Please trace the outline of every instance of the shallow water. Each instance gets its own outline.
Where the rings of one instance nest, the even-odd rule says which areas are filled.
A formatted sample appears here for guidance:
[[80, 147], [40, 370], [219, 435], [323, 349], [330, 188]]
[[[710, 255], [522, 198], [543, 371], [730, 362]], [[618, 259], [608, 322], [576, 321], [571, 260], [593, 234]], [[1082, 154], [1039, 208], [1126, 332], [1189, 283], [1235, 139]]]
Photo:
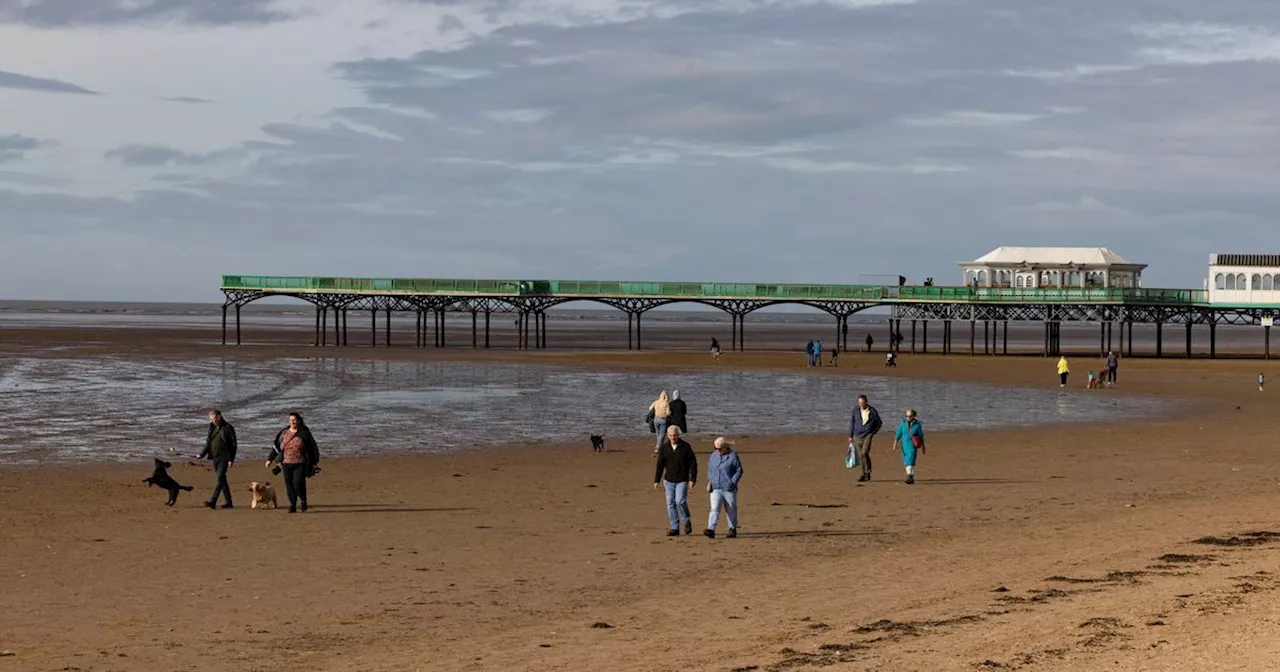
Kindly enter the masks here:
[[689, 430], [701, 440], [718, 433], [733, 436], [817, 433], [844, 434], [856, 395], [865, 392], [891, 424], [907, 406], [916, 407], [929, 431], [1078, 421], [1151, 415], [1167, 410], [1171, 402], [1162, 398], [1097, 394], [1063, 394], [1056, 388], [1040, 390], [894, 378], [705, 370], [674, 374], [600, 371], [513, 363], [366, 361], [342, 359], [287, 359], [253, 362], [219, 358], [171, 361], [98, 357], [90, 358], [16, 358], [0, 362], [0, 464], [142, 459], [170, 454], [193, 456], [201, 450], [205, 430], [204, 409], [219, 406], [238, 430], [243, 458], [265, 456], [270, 442], [291, 409], [303, 413], [326, 454], [358, 454], [385, 451], [445, 451], [546, 440], [587, 442], [589, 432], [612, 438], [650, 436], [642, 421], [648, 405], [660, 389], [679, 389], [689, 405]]

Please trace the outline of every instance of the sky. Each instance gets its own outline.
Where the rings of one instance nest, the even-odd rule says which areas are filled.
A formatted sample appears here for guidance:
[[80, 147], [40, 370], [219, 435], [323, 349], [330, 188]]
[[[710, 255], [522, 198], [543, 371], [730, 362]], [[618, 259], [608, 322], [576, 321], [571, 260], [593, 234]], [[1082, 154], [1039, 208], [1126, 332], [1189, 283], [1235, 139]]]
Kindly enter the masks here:
[[1212, 252], [1280, 252], [1280, 5], [1268, 0], [361, 0], [0, 0], [0, 299], [217, 301], [221, 274], [594, 279], [856, 283], [864, 273], [961, 283], [958, 263], [1002, 245], [1104, 246], [1147, 268], [1144, 287], [1200, 287]]

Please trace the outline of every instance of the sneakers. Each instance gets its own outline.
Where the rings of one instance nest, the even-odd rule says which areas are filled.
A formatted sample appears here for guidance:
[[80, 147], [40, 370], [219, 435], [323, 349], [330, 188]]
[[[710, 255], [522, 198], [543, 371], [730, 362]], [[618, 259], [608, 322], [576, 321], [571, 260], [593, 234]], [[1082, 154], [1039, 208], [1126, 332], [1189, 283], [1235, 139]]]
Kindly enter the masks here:
[[679, 529], [670, 529], [667, 533], [667, 537], [679, 537], [680, 533]]
[[868, 482], [871, 480], [871, 476], [870, 472], [866, 472], [859, 477], [858, 482]]
[[906, 477], [905, 483], [908, 485], [913, 485], [915, 482], [914, 475], [910, 475]]
[[231, 504], [225, 504], [220, 507], [222, 509], [232, 509], [235, 507]]
[[703, 535], [710, 539], [715, 539], [715, 531], [709, 528], [704, 530]]
[[727, 534], [726, 538], [732, 539], [737, 537], [737, 528], [731, 528]]
[[691, 522], [686, 522], [684, 525], [684, 535], [692, 535], [693, 531]]
[[207, 500], [203, 502], [204, 506], [212, 510], [216, 508], [216, 506], [215, 502], [209, 501], [207, 501]]

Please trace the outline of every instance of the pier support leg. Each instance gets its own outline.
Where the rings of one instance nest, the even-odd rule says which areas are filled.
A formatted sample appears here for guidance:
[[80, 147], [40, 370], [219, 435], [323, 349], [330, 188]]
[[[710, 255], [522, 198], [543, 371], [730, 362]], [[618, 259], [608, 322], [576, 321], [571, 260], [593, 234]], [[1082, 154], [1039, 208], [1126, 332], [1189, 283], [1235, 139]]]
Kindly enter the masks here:
[[438, 347], [443, 348], [447, 347], [447, 312], [445, 308], [441, 308], [437, 310], [437, 337]]
[[984, 320], [984, 355], [989, 355], [993, 353], [994, 334], [991, 333], [991, 322], [988, 320]]
[[385, 335], [385, 345], [390, 348], [391, 344], [391, 314], [392, 312], [390, 308], [386, 308], [384, 313], [385, 319], [384, 331]]
[[1045, 322], [1043, 325], [1043, 352], [1045, 357], [1049, 357], [1051, 354], [1051, 323]]
[[545, 312], [540, 312], [540, 317], [542, 325], [542, 340], [541, 347], [546, 350], [547, 346], [547, 316]]
[[323, 346], [327, 346], [327, 339], [328, 327], [327, 323], [328, 317], [328, 308], [323, 305], [320, 309], [320, 341], [319, 345]]
[[913, 319], [911, 321], [911, 353], [915, 354], [916, 350], [916, 332], [917, 320]]
[[[745, 322], [746, 314], [741, 314], [739, 317], [738, 327], [739, 325], [738, 341], [739, 351], [745, 352]], [[637, 335], [639, 328], [637, 325]]]
[[415, 312], [415, 348], [419, 348], [423, 347], [424, 335], [423, 323], [424, 319], [424, 314], [421, 308], [418, 308]]
[[1185, 338], [1186, 342], [1185, 357], [1189, 359], [1192, 354], [1192, 331], [1193, 325], [1192, 318], [1188, 316], [1185, 329], [1186, 331]]
[[1114, 322], [1107, 322], [1107, 351], [1111, 353], [1114, 349], [1113, 342], [1113, 332]]
[[472, 319], [472, 345], [473, 349], [478, 348], [478, 314], [476, 310], [471, 311]]
[[1162, 356], [1163, 348], [1163, 322], [1156, 322], [1156, 357], [1158, 358]]
[[1003, 327], [1002, 331], [1003, 335], [1003, 344], [1002, 348], [1003, 354], [1008, 355], [1008, 335], [1009, 323], [1006, 319], [1003, 323]]
[[334, 323], [334, 327], [335, 347], [341, 346], [342, 342], [341, 337], [341, 309], [335, 306], [333, 309]]
[[371, 320], [371, 347], [377, 347], [377, 330], [376, 326], [377, 310], [378, 309], [374, 308], [370, 310]]
[[1099, 355], [1105, 357], [1107, 350], [1107, 323], [1100, 323], [1100, 334]]
[[1264, 360], [1270, 360], [1270, 338], [1271, 326], [1264, 326]]
[[643, 314], [642, 312], [637, 312], [636, 315], [635, 330], [636, 334], [636, 350], [642, 350], [641, 326], [641, 322]]
[[634, 313], [629, 311], [627, 312], [628, 326], [628, 349], [629, 351], [633, 349], [633, 325]]
[[238, 346], [242, 344], [241, 335], [241, 307], [238, 303], [235, 308], [236, 330], [236, 345]]
[[1216, 358], [1216, 319], [1212, 319], [1209, 324], [1210, 334], [1210, 358]]
[[484, 348], [486, 349], [490, 348], [490, 325], [491, 311], [487, 310], [485, 311], [484, 332]]
[[929, 320], [922, 320], [922, 352], [927, 354], [928, 350], [928, 328]]
[[225, 303], [222, 307], [222, 344], [223, 346], [227, 345], [227, 306]]
[[320, 306], [316, 306], [315, 313], [314, 338], [313, 347], [319, 347], [321, 339], [321, 313], [322, 309]]
[[[970, 322], [970, 356], [976, 355], [976, 321], [972, 320]], [[984, 333], [984, 350], [986, 345], [986, 337]]]
[[1133, 337], [1134, 323], [1130, 320], [1126, 329], [1127, 339], [1127, 357], [1133, 356]]

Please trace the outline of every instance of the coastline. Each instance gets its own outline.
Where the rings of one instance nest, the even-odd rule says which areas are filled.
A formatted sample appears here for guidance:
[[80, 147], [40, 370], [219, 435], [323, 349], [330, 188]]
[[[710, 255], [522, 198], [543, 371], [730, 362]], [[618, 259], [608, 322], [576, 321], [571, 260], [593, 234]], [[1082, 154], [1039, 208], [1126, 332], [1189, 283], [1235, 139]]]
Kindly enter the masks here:
[[[197, 488], [169, 511], [136, 463], [0, 469], [0, 576], [7, 577], [9, 608], [0, 613], [1, 646], [17, 655], [0, 660], [0, 670], [111, 670], [272, 668], [287, 664], [318, 670], [661, 669], [973, 669], [988, 660], [1011, 669], [1083, 669], [1126, 660], [1125, 669], [1209, 669], [1230, 659], [1257, 660], [1275, 644], [1213, 648], [1275, 605], [1268, 569], [1280, 555], [1280, 542], [1225, 549], [1187, 541], [1267, 529], [1277, 479], [1268, 473], [1274, 406], [1248, 374], [1258, 363], [1141, 359], [1122, 363], [1120, 386], [1113, 390], [1068, 389], [1065, 394], [1158, 394], [1191, 401], [1195, 412], [1142, 421], [933, 433], [915, 487], [904, 486], [884, 436], [876, 445], [876, 481], [860, 488], [840, 464], [843, 436], [752, 436], [737, 445], [746, 466], [740, 539], [666, 538], [662, 497], [651, 490], [650, 440], [609, 440], [609, 452], [597, 456], [585, 445], [536, 444], [515, 450], [335, 458], [312, 484], [314, 511], [300, 516], [250, 510], [243, 483], [265, 474], [256, 458], [233, 470], [237, 510], [209, 512], [198, 505], [210, 488], [208, 470], [175, 460], [174, 477]], [[815, 375], [862, 373], [1042, 387], [1053, 384], [1050, 360], [961, 356], [905, 358], [901, 369], [884, 371], [880, 352], [861, 358], [849, 352], [849, 368], [814, 370]], [[715, 366], [704, 353], [503, 353], [501, 358], [639, 370]], [[789, 352], [727, 355], [726, 368], [800, 370]], [[456, 357], [460, 353], [381, 349], [356, 355]], [[689, 497], [697, 531], [705, 520], [706, 500], [699, 488]], [[1150, 570], [1166, 554], [1215, 557]], [[295, 563], [307, 580], [280, 581], [278, 568]], [[693, 440], [704, 466], [711, 436], [697, 434]], [[269, 348], [271, 357], [283, 351], [333, 356], [311, 348]], [[1112, 571], [1143, 573], [1107, 581]], [[269, 356], [245, 347], [234, 356]], [[889, 425], [900, 409], [881, 409]]]

